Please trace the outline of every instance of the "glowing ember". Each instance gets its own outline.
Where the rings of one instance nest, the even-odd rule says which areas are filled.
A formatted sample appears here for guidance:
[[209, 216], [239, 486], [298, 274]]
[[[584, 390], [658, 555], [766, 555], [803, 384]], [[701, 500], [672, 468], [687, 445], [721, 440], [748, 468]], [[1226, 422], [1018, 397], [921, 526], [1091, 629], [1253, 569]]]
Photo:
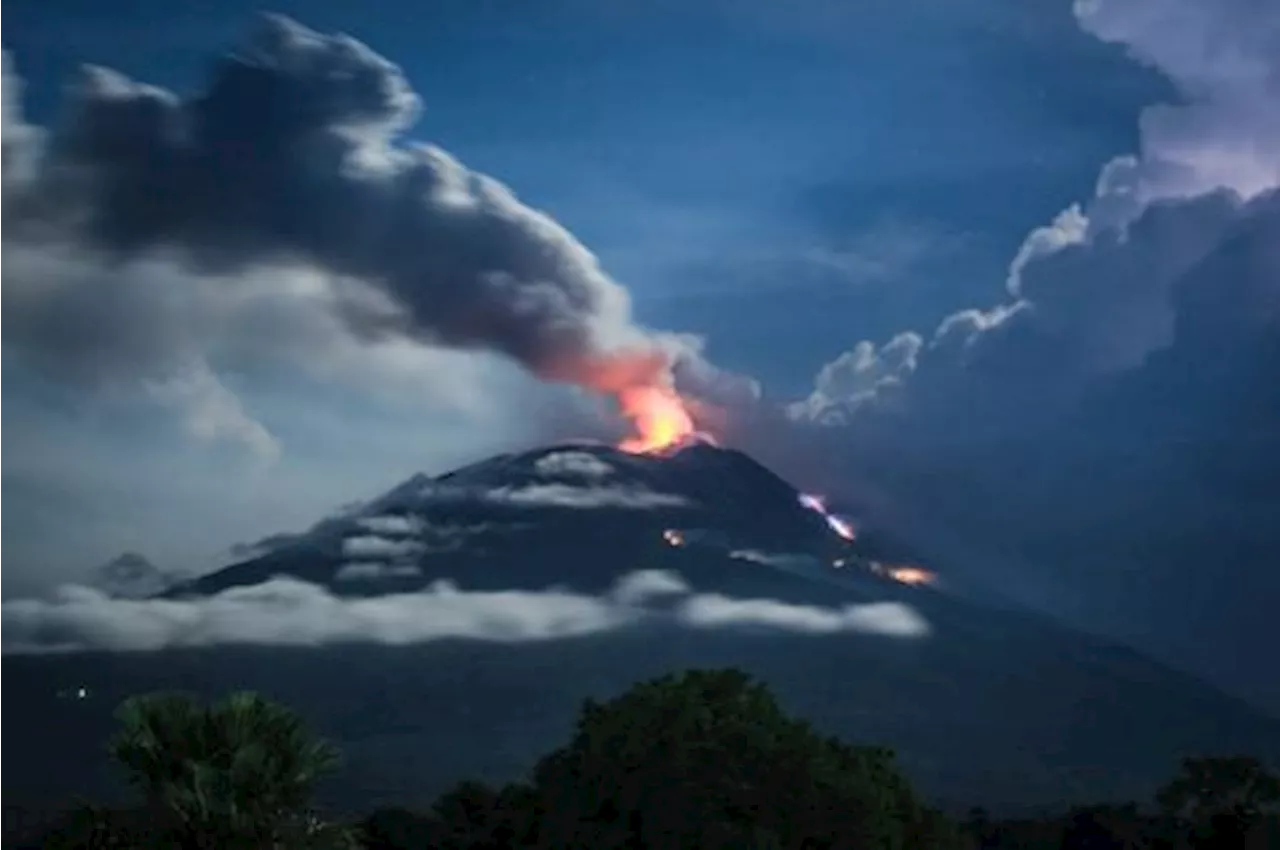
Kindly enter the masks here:
[[845, 519], [831, 514], [827, 511], [824, 500], [819, 496], [803, 493], [797, 496], [801, 505], [820, 514], [832, 531], [845, 540], [852, 541], [856, 539], [856, 529], [852, 523]]
[[694, 424], [680, 397], [670, 388], [658, 386], [644, 386], [625, 389], [618, 394], [618, 401], [622, 414], [631, 421], [638, 435], [624, 440], [619, 445], [620, 450], [638, 454], [658, 452], [695, 435]]
[[684, 536], [679, 530], [672, 529], [668, 529], [663, 531], [663, 537], [670, 546], [675, 547], [680, 547], [684, 545], [685, 541]]
[[903, 584], [914, 586], [933, 584], [936, 580], [936, 575], [932, 572], [916, 565], [902, 565], [884, 564], [873, 560], [871, 567], [872, 571]]
[[891, 578], [901, 583], [911, 585], [932, 584], [935, 579], [934, 573], [919, 567], [911, 566], [891, 567], [888, 574]]

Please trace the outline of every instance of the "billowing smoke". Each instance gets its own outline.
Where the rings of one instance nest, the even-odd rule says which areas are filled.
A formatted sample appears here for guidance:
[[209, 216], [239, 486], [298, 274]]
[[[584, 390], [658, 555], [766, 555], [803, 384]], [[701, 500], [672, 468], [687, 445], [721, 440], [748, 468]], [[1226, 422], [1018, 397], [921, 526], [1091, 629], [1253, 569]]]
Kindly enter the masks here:
[[[74, 87], [65, 120], [45, 138], [23, 123], [14, 100], [19, 85], [5, 70], [4, 233], [7, 247], [15, 244], [87, 248], [116, 267], [160, 256], [205, 277], [301, 266], [320, 271], [328, 291], [324, 303], [358, 339], [408, 338], [431, 345], [500, 351], [542, 378], [611, 393], [628, 386], [670, 382], [673, 362], [698, 355], [690, 340], [652, 333], [633, 323], [627, 291], [604, 273], [591, 253], [552, 218], [521, 203], [504, 184], [467, 168], [440, 148], [402, 141], [419, 116], [420, 103], [399, 68], [348, 36], [319, 34], [283, 17], [268, 16], [247, 44], [218, 61], [204, 90], [186, 97], [133, 81], [107, 68], [87, 67]], [[130, 321], [148, 322], [147, 311], [126, 306], [100, 320], [86, 337], [75, 324], [47, 322], [22, 338], [39, 336], [66, 360], [78, 347], [102, 347], [102, 336], [131, 338]], [[28, 308], [14, 322], [43, 315]], [[44, 292], [41, 297], [67, 299], [67, 293]]]
[[[193, 599], [116, 599], [85, 587], [64, 586], [53, 600], [16, 600], [3, 603], [4, 652], [151, 651], [197, 646], [248, 645], [316, 646], [336, 643], [419, 644], [450, 638], [513, 643], [591, 635], [658, 620], [693, 629], [750, 629], [814, 635], [853, 633], [908, 639], [928, 636], [930, 624], [912, 608], [900, 603], [874, 603], [833, 608], [695, 592], [679, 575], [651, 570], [627, 574], [607, 593], [595, 596], [554, 589], [539, 591], [471, 591], [440, 581], [421, 591], [356, 598], [339, 597], [322, 587], [284, 577]], [[349, 565], [343, 579], [387, 577], [384, 565]]]
[[1240, 308], [1237, 318], [1255, 331], [1273, 326], [1279, 276], [1274, 247], [1275, 190], [1280, 187], [1280, 8], [1250, 0], [1216, 2], [1077, 0], [1075, 13], [1085, 29], [1106, 40], [1121, 43], [1138, 59], [1152, 64], [1178, 86], [1184, 101], [1147, 108], [1141, 117], [1141, 155], [1118, 156], [1102, 169], [1094, 199], [1063, 211], [1051, 224], [1033, 230], [1012, 262], [1008, 282], [1010, 301], [992, 308], [960, 310], [927, 335], [906, 331], [881, 346], [867, 340], [821, 369], [812, 395], [792, 413], [806, 419], [846, 419], [856, 410], [909, 407], [947, 413], [953, 430], [988, 412], [994, 420], [1033, 401], [1056, 412], [1094, 380], [1142, 366], [1151, 354], [1174, 345], [1185, 324], [1198, 321], [1188, 303], [1199, 283], [1215, 301], [1238, 298], [1240, 286], [1205, 280], [1217, 254], [1241, 248], [1255, 248], [1230, 276], [1249, 279], [1255, 313]]

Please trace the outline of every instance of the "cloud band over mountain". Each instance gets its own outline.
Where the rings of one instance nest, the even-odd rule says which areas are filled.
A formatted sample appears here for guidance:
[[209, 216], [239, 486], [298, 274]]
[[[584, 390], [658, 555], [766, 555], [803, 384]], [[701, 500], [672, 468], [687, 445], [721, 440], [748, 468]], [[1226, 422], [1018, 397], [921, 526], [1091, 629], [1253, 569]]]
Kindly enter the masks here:
[[803, 634], [864, 634], [914, 639], [929, 634], [929, 625], [915, 610], [901, 603], [878, 603], [827, 608], [763, 599], [740, 599], [696, 592], [677, 575], [663, 571], [641, 571], [622, 577], [608, 594], [594, 596], [553, 589], [538, 591], [470, 591], [439, 581], [424, 591], [362, 598], [341, 598], [318, 586], [283, 577], [259, 585], [236, 588], [201, 598], [135, 600], [115, 599], [87, 587], [63, 587], [54, 599], [3, 602], [3, 652], [19, 654], [84, 651], [146, 651], [231, 644], [309, 646], [343, 643], [415, 644], [451, 638], [514, 643], [590, 635], [660, 620], [695, 629], [751, 628]]

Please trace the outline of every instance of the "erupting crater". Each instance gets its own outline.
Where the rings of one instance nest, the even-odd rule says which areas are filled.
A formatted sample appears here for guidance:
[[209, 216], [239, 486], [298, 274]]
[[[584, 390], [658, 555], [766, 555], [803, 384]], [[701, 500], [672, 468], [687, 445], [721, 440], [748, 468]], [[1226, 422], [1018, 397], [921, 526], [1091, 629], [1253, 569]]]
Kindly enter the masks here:
[[658, 385], [625, 388], [616, 395], [621, 414], [632, 423], [635, 434], [618, 443], [619, 450], [634, 454], [664, 454], [694, 442], [716, 443], [710, 435], [697, 430], [685, 403], [674, 389]]

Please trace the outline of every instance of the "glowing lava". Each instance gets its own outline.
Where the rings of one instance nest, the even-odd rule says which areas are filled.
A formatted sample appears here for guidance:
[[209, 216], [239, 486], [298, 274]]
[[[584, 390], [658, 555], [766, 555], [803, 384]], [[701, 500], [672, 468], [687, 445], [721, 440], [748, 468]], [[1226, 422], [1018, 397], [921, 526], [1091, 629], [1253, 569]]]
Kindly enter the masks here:
[[638, 454], [659, 452], [694, 436], [696, 432], [693, 421], [679, 396], [670, 388], [659, 386], [640, 386], [622, 390], [617, 397], [621, 413], [630, 420], [638, 435], [622, 441], [619, 445], [620, 450]]
[[936, 580], [936, 575], [932, 572], [916, 565], [904, 565], [884, 564], [874, 560], [870, 565], [873, 572], [882, 575], [900, 583], [913, 586], [933, 584]]
[[822, 498], [816, 495], [801, 493], [798, 498], [801, 505], [820, 514], [834, 533], [848, 541], [856, 540], [856, 528], [849, 521], [829, 513]]
[[919, 567], [910, 566], [890, 567], [889, 576], [900, 583], [911, 585], [932, 584], [935, 579], [934, 573]]

